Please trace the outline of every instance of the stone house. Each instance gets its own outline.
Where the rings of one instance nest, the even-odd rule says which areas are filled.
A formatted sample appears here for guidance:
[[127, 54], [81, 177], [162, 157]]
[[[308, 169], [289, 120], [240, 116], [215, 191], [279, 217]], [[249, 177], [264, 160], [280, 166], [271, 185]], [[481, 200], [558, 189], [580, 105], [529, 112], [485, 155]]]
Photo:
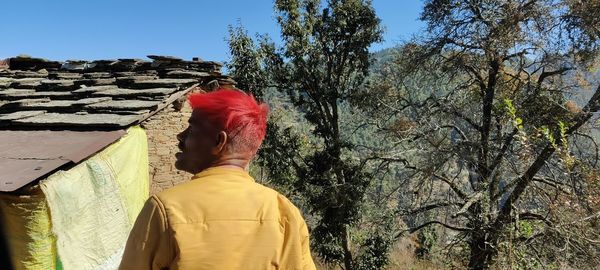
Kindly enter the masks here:
[[[77, 210], [65, 211], [77, 205], [63, 199], [68, 197], [75, 201], [93, 198], [92, 208], [80, 210], [95, 215], [91, 220], [102, 220], [103, 216], [93, 212], [119, 201], [125, 214], [110, 219], [113, 223], [109, 228], [129, 228], [148, 193], [155, 193], [191, 177], [174, 168], [177, 141], [175, 136], [187, 126], [187, 118], [191, 111], [186, 101], [187, 94], [196, 91], [209, 91], [219, 88], [233, 88], [236, 82], [220, 73], [221, 63], [196, 59], [190, 61], [168, 56], [149, 55], [150, 60], [134, 59], [59, 62], [25, 56], [20, 56], [0, 61], [0, 229], [6, 242], [0, 245], [0, 261], [12, 262], [14, 269], [69, 268], [69, 257], [99, 255], [95, 254], [74, 254], [86, 248], [68, 249], [76, 244], [65, 244], [64, 239], [75, 239], [81, 236], [62, 236], [70, 233], [59, 226], [77, 226], [64, 221], [73, 219], [72, 214]], [[104, 266], [113, 265], [124, 239], [103, 239], [98, 236], [95, 241], [114, 243], [114, 248], [105, 252]], [[51, 253], [37, 254], [40, 244], [33, 239], [45, 239]], [[48, 235], [32, 237], [33, 225], [47, 224], [45, 228], [36, 231], [45, 231]], [[113, 182], [113, 189], [106, 189], [110, 185], [99, 180]], [[18, 212], [31, 206], [31, 212]], [[17, 233], [15, 228], [26, 228]], [[11, 259], [2, 261], [2, 256]]]
[[[209, 91], [220, 87], [229, 88], [236, 82], [220, 73], [221, 63], [196, 59], [188, 61], [173, 57], [149, 55], [150, 61], [135, 59], [60, 62], [28, 57], [17, 57], [3, 60], [0, 65], [0, 130], [115, 130], [134, 125], [141, 125], [146, 131], [148, 137], [151, 183], [151, 191], [154, 193], [190, 177], [175, 170], [173, 166], [177, 143], [174, 136], [187, 126], [186, 119], [191, 111], [185, 100], [185, 95], [192, 91]], [[0, 188], [0, 191], [13, 191], [10, 189]]]

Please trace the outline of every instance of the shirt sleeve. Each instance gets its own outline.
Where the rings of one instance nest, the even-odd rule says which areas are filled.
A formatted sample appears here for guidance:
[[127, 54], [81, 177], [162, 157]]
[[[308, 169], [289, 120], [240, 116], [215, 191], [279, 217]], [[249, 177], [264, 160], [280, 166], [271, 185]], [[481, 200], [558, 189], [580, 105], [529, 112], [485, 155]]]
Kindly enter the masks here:
[[168, 268], [173, 257], [168, 224], [164, 207], [158, 198], [152, 196], [146, 202], [143, 208], [137, 218], [127, 241], [123, 257], [119, 269], [125, 270], [134, 269], [138, 270], [150, 269], [155, 270]]

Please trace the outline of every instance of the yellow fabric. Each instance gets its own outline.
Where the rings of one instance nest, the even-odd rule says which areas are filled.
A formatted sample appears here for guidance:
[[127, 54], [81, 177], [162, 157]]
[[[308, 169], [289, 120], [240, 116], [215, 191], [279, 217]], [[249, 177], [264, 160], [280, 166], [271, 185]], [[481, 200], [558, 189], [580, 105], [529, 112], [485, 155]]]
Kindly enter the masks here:
[[96, 155], [95, 158], [99, 158], [105, 160], [115, 175], [119, 189], [123, 202], [126, 207], [129, 224], [133, 224], [149, 195], [149, 169], [147, 136], [143, 128], [136, 126], [128, 129], [126, 135], [118, 141]]
[[60, 171], [41, 181], [40, 184], [23, 190], [18, 194], [0, 193], [0, 212], [4, 239], [9, 250], [12, 265], [15, 270], [28, 269], [38, 270], [63, 269], [114, 269], [118, 266], [130, 228], [148, 196], [149, 185], [147, 141], [144, 130], [139, 127], [128, 128], [127, 134], [119, 140], [98, 153], [67, 171]]
[[275, 191], [256, 183], [244, 170], [224, 167], [214, 167], [201, 172], [188, 182], [177, 186], [153, 196], [147, 201], [136, 221], [128, 240], [120, 269], [217, 269], [221, 270], [234, 269], [315, 269], [309, 250], [309, 237], [306, 225], [298, 209], [287, 199]]
[[5, 237], [6, 245], [10, 252], [11, 261], [12, 267], [16, 270], [27, 269], [38, 270], [57, 269], [57, 264], [55, 239], [51, 231], [50, 217], [44, 195], [38, 186], [33, 186], [24, 191], [27, 195], [18, 195], [14, 194], [0, 193], [0, 212], [3, 216], [0, 220], [4, 221], [3, 228], [5, 231], [1, 234]]
[[145, 131], [138, 127], [132, 127], [122, 138], [94, 156], [66, 171], [60, 171], [52, 175], [40, 183], [50, 210], [53, 232], [56, 236], [57, 251], [64, 269], [114, 269], [118, 266], [127, 237], [134, 221], [148, 195], [149, 185], [147, 147]]

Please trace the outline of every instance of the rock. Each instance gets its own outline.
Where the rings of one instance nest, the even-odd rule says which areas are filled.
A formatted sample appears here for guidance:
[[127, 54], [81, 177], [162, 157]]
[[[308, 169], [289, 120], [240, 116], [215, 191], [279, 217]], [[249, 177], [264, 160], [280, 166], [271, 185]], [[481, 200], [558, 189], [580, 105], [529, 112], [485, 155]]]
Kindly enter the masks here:
[[78, 100], [75, 101], [74, 104], [79, 105], [88, 105], [111, 100], [111, 98], [109, 97], [98, 97], [94, 98], [86, 98]]
[[8, 88], [14, 79], [13, 78], [1, 77], [0, 78], [0, 89], [3, 88]]
[[42, 80], [40, 86], [37, 90], [46, 91], [70, 91], [78, 88], [72, 80]]
[[139, 81], [149, 81], [159, 79], [155, 76], [149, 75], [135, 75], [137, 76], [121, 77], [117, 77], [117, 82], [122, 81], [132, 81], [130, 82]]
[[29, 93], [33, 93], [36, 91], [32, 89], [16, 89], [10, 88], [2, 91], [0, 91], [0, 97], [1, 97], [14, 94]]
[[78, 105], [75, 100], [51, 100], [53, 101], [46, 102], [32, 103], [22, 104], [20, 107], [21, 110], [42, 110], [47, 111], [54, 112], [58, 111], [59, 112], [71, 110], [77, 110], [76, 106]]
[[13, 78], [17, 71], [13, 70], [0, 70], [0, 76], [3, 77], [9, 77]]
[[51, 100], [48, 98], [40, 98], [38, 99], [21, 99], [13, 101], [6, 102], [6, 101], [1, 105], [0, 106], [0, 112], [4, 113], [5, 112], [11, 112], [18, 111], [23, 105], [39, 103], [48, 102]]
[[15, 120], [24, 118], [31, 117], [44, 114], [46, 112], [44, 111], [19, 111], [21, 112], [16, 112], [8, 114], [0, 114], [0, 122], [7, 121]]
[[88, 63], [90, 61], [82, 60], [67, 60], [66, 63], [67, 63], [75, 65], [79, 65]]
[[61, 67], [61, 69], [66, 70], [79, 70], [77, 71], [85, 70], [88, 66], [88, 61], [80, 60], [68, 60], [68, 61], [64, 63]]
[[212, 91], [216, 90], [220, 88], [219, 82], [216, 80], [212, 80], [206, 84], [204, 88], [208, 90], [208, 91]]
[[156, 110], [161, 102], [157, 101], [132, 100], [131, 100], [113, 100], [104, 102], [97, 103], [86, 106], [86, 108], [94, 109], [98, 110], [121, 111], [125, 110], [130, 111], [137, 111], [145, 109], [150, 110]]
[[90, 93], [108, 90], [114, 89], [118, 89], [118, 86], [116, 85], [101, 85], [103, 86], [98, 86], [80, 87], [79, 89], [72, 91], [73, 93], [77, 94], [86, 93]]
[[116, 62], [119, 60], [112, 59], [109, 59], [105, 60], [95, 60], [91, 62], [97, 65], [97, 66], [102, 65], [108, 65]]
[[149, 81], [157, 79], [157, 77], [155, 76], [132, 76], [128, 77], [117, 77], [116, 80], [116, 84], [120, 86], [120, 87], [127, 88], [133, 84], [137, 82], [144, 81]]
[[136, 115], [141, 116], [142, 119], [146, 117], [144, 116], [152, 111], [148, 110], [131, 111], [113, 110], [109, 110], [97, 109], [93, 111], [95, 112], [93, 113], [106, 113], [122, 115]]
[[221, 70], [222, 64], [215, 62], [210, 61], [206, 62], [207, 61], [203, 62], [188, 62], [190, 63], [187, 67], [187, 69], [192, 70], [206, 72], [212, 72]]
[[132, 97], [155, 96], [164, 96], [169, 95], [177, 91], [177, 88], [154, 88], [150, 89], [114, 89], [92, 93], [92, 96], [99, 96], [120, 97]]
[[56, 79], [60, 80], [62, 79], [66, 79], [73, 80], [80, 79], [84, 76], [80, 73], [62, 72], [53, 72], [48, 74], [48, 78], [52, 79]]
[[39, 58], [34, 58], [26, 55], [22, 55], [9, 59], [9, 65], [10, 69], [17, 70], [29, 70], [52, 69], [59, 69], [63, 63], [56, 61], [50, 61], [45, 59]]
[[114, 77], [129, 77], [138, 75], [138, 73], [136, 72], [130, 71], [126, 71], [124, 72], [115, 72], [113, 73]]
[[9, 59], [4, 59], [0, 60], [0, 70], [7, 69], [9, 68]]
[[110, 65], [110, 66], [111, 71], [131, 71], [135, 70], [138, 66], [145, 62], [144, 61], [140, 59], [119, 59], [119, 61]]
[[223, 78], [218, 80], [220, 85], [236, 85], [237, 83], [236, 81], [230, 78]]
[[92, 85], [108, 85], [113, 84], [117, 81], [116, 80], [115, 78], [104, 78], [102, 79], [96, 79], [92, 80]]
[[121, 58], [117, 60], [120, 62], [131, 63], [141, 62], [145, 62], [144, 61], [143, 59], [135, 58]]
[[47, 76], [47, 72], [45, 75], [43, 72], [29, 71], [16, 71], [14, 75], [12, 76], [15, 78], [43, 78]]
[[114, 127], [112, 128], [120, 127], [124, 127], [134, 123], [141, 119], [139, 115], [127, 115], [105, 114], [71, 114], [47, 113], [31, 117], [15, 120], [11, 123], [26, 126], [54, 126], [77, 127]]
[[14, 88], [27, 89], [32, 89], [36, 87], [41, 85], [41, 81], [45, 79], [43, 78], [23, 78], [21, 79], [17, 79], [13, 81], [10, 85], [10, 87]]
[[87, 79], [93, 79], [106, 78], [110, 78], [114, 76], [111, 73], [107, 72], [92, 72], [90, 73], [84, 73], [82, 76]]
[[29, 103], [21, 104], [19, 110], [43, 110], [51, 112], [76, 112], [81, 110], [85, 106], [90, 105], [96, 103], [109, 101], [112, 100], [108, 97], [103, 97], [99, 98], [89, 98], [77, 100], [54, 100], [34, 103], [34, 102]]
[[148, 55], [147, 57], [156, 61], [173, 62], [185, 61], [183, 59], [172, 56], [168, 56], [152, 55]]
[[[173, 102], [185, 103], [185, 95], [190, 87], [208, 82], [214, 88], [235, 84], [234, 80], [221, 74], [219, 63], [210, 61], [203, 61], [198, 58], [188, 61], [172, 56], [150, 55], [151, 62], [138, 59], [101, 60], [89, 62], [82, 60], [69, 60], [65, 62], [51, 62], [43, 59], [20, 56], [14, 63], [24, 69], [0, 69], [0, 113], [5, 115], [20, 111], [25, 112], [38, 111], [46, 113], [17, 119], [0, 122], [1, 127], [25, 126], [41, 128], [45, 126], [80, 129], [84, 125], [86, 129], [103, 128], [121, 128], [125, 125], [137, 123], [165, 106], [172, 106]], [[133, 118], [119, 118], [124, 115]]]
[[84, 85], [88, 86], [105, 85], [110, 85], [115, 83], [117, 79], [113, 78], [101, 78], [99, 79], [89, 79], [79, 80], [75, 81], [75, 84], [79, 86]]
[[190, 78], [199, 79], [204, 78], [210, 76], [210, 74], [206, 72], [191, 71], [183, 70], [176, 70], [174, 71], [170, 71], [166, 73], [166, 77], [171, 78]]
[[112, 70], [112, 65], [118, 61], [116, 60], [95, 60], [97, 61], [92, 61], [93, 67], [88, 67], [88, 70], [91, 71], [107, 71]]
[[187, 86], [198, 82], [197, 80], [191, 79], [158, 79], [154, 80], [138, 80], [134, 81], [130, 88], [144, 89], [145, 88], [165, 88]]
[[34, 98], [43, 98], [62, 99], [72, 97], [72, 93], [66, 91], [62, 92], [54, 92], [48, 91], [36, 92], [32, 90], [24, 89], [16, 89], [12, 91], [4, 91], [0, 92], [0, 98], [7, 100], [14, 100]]

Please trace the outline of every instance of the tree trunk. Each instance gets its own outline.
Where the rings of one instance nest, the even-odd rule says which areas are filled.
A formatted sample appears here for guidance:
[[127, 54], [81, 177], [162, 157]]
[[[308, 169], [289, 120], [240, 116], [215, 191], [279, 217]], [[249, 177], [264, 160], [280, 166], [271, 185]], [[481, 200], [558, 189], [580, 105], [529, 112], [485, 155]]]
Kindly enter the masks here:
[[482, 233], [484, 234], [480, 236], [474, 236], [469, 243], [470, 251], [469, 262], [468, 269], [479, 270], [489, 269], [489, 268], [493, 261], [497, 253], [495, 240], [490, 239], [486, 239], [486, 233]]
[[345, 270], [349, 270], [353, 269], [352, 266], [352, 255], [350, 249], [350, 240], [349, 225], [345, 224], [343, 227], [342, 235], [344, 254], [344, 260]]

